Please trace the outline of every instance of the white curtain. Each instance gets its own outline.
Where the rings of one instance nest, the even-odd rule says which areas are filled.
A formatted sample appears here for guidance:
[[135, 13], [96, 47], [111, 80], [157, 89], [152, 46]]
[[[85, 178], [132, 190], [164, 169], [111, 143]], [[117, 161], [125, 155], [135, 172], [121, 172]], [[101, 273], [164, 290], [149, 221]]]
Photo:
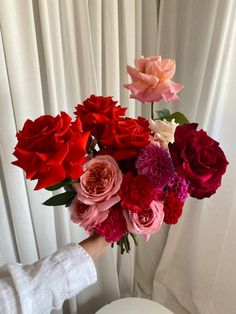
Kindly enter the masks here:
[[[29, 263], [52, 253], [59, 247], [69, 242], [78, 242], [86, 236], [83, 230], [69, 221], [68, 210], [63, 207], [49, 208], [41, 205], [51, 194], [46, 191], [33, 192], [34, 183], [26, 181], [20, 169], [10, 164], [14, 159], [12, 154], [16, 141], [15, 135], [17, 130], [21, 129], [26, 118], [34, 119], [43, 114], [57, 115], [60, 110], [73, 114], [75, 104], [80, 103], [92, 94], [101, 95], [112, 95], [124, 106], [129, 106], [129, 115], [134, 116], [141, 113], [141, 106], [129, 100], [129, 93], [122, 86], [128, 79], [126, 72], [126, 64], [132, 64], [135, 57], [141, 55], [142, 39], [146, 22], [150, 25], [155, 25], [153, 33], [156, 41], [157, 9], [156, 1], [126, 0], [67, 0], [0, 0], [0, 113], [0, 174], [1, 178], [0, 195], [0, 263], [19, 261]], [[65, 304], [63, 313], [76, 313], [78, 304], [78, 313], [92, 314], [103, 305], [124, 295], [132, 294], [134, 252], [122, 260], [117, 255], [116, 249], [101, 257], [97, 263], [98, 283], [82, 292], [77, 299]], [[143, 7], [147, 12], [152, 12], [151, 18], [142, 14]], [[122, 278], [119, 284], [118, 275]]]
[[[0, 264], [11, 261], [30, 263], [52, 253], [59, 247], [69, 242], [78, 242], [85, 237], [83, 230], [69, 221], [68, 211], [62, 207], [48, 208], [40, 204], [51, 195], [46, 191], [33, 191], [34, 183], [26, 181], [21, 170], [11, 165], [13, 148], [16, 143], [15, 134], [27, 118], [33, 119], [45, 113], [56, 115], [61, 109], [73, 115], [74, 105], [94, 94], [112, 95], [124, 106], [129, 106], [129, 116], [148, 115], [148, 109], [128, 99], [128, 92], [121, 87], [128, 79], [125, 66], [132, 63], [136, 56], [159, 54], [177, 59], [177, 71], [175, 80], [184, 84], [180, 102], [168, 107], [182, 111], [192, 120], [196, 121], [220, 142], [227, 155], [230, 165], [219, 192], [210, 200], [198, 201], [189, 200], [179, 224], [170, 228], [166, 225], [146, 244], [141, 238], [137, 253], [120, 257], [114, 248], [97, 261], [98, 283], [82, 292], [77, 298], [65, 303], [62, 313], [92, 314], [104, 304], [120, 297], [138, 295], [153, 299], [171, 308], [175, 313], [208, 314], [236, 314], [236, 308], [233, 295], [236, 288], [235, 261], [236, 219], [234, 186], [236, 182], [235, 169], [235, 158], [236, 144], [233, 138], [236, 112], [234, 106], [234, 99], [236, 64], [236, 9], [234, 0], [184, 0], [178, 1], [130, 0], [0, 0], [0, 175], [1, 179], [0, 194]], [[162, 103], [159, 107], [167, 106]]]
[[[150, 298], [164, 304], [178, 314], [232, 314], [236, 313], [235, 293], [236, 289], [236, 196], [235, 188], [236, 184], [236, 142], [235, 138], [236, 112], [235, 102], [236, 76], [236, 4], [235, 0], [219, 1], [170, 0], [161, 2], [159, 16], [157, 53], [175, 58], [177, 63], [177, 71], [176, 80], [184, 84], [180, 102], [168, 107], [182, 111], [188, 116], [190, 120], [199, 122], [199, 127], [206, 129], [209, 134], [219, 141], [228, 158], [229, 164], [227, 173], [223, 179], [222, 186], [212, 198], [202, 201], [189, 199], [185, 205], [183, 214], [177, 226], [165, 227], [153, 237], [148, 245], [142, 242], [138, 249], [135, 266], [136, 294]], [[150, 259], [147, 263], [147, 255]]]

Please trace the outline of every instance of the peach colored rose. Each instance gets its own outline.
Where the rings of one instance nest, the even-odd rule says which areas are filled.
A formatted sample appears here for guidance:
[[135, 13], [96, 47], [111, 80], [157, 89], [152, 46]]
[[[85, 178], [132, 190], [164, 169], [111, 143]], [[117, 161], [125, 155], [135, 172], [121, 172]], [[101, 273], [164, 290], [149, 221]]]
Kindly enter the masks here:
[[107, 219], [109, 213], [109, 209], [118, 202], [120, 201], [120, 197], [118, 196], [114, 196], [108, 200], [101, 202], [100, 202], [95, 205], [87, 205], [83, 203], [80, 202], [77, 197], [74, 198], [72, 202], [70, 207], [71, 219], [74, 223], [78, 223], [82, 227], [86, 229], [86, 230], [90, 232], [94, 227], [96, 225], [102, 222], [106, 219]]
[[143, 234], [146, 240], [148, 240], [151, 234], [155, 233], [155, 232], [159, 231], [160, 228], [164, 218], [163, 203], [164, 202], [156, 201], [152, 201], [148, 209], [142, 211], [138, 213], [133, 212], [129, 210], [123, 210], [123, 213], [126, 220], [128, 231], [137, 234]]
[[175, 73], [175, 60], [169, 59], [163, 59], [159, 56], [151, 56], [146, 58], [142, 57], [135, 60], [135, 64], [136, 68], [133, 68], [127, 65], [127, 70], [132, 79], [132, 83], [123, 85], [132, 92], [130, 97], [138, 100], [142, 102], [150, 102], [159, 101], [162, 99], [169, 102], [179, 100], [177, 94], [183, 87], [183, 85], [171, 81], [171, 79]]
[[165, 149], [168, 150], [168, 144], [174, 142], [174, 135], [176, 127], [180, 124], [176, 123], [174, 119], [171, 120], [173, 121], [168, 121], [164, 119], [163, 121], [161, 120], [154, 121], [152, 120], [149, 121], [149, 127], [153, 134], [153, 136], [151, 136], [151, 143], [156, 144]]
[[84, 167], [84, 174], [80, 178], [80, 182], [73, 185], [77, 192], [77, 196], [78, 200], [85, 204], [90, 205], [94, 205], [98, 203], [103, 201], [108, 200], [117, 193], [120, 188], [122, 180], [122, 173], [116, 161], [111, 156], [107, 155], [100, 155], [102, 156], [97, 156], [86, 163]]

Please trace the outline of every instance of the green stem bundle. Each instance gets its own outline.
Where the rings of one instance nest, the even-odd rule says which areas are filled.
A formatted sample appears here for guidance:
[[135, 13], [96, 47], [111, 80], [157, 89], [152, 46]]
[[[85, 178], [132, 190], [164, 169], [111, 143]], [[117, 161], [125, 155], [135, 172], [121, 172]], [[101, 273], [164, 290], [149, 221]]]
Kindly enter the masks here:
[[[129, 234], [131, 236], [136, 246], [138, 245], [137, 239], [135, 234], [127, 232], [117, 243], [118, 246], [120, 246], [121, 254], [124, 254], [124, 252], [128, 253], [132, 250], [131, 249], [129, 238]], [[114, 242], [111, 246], [113, 247], [114, 246]]]
[[152, 120], [154, 120], [154, 102], [151, 102], [151, 104], [150, 108], [151, 114], [150, 115]]

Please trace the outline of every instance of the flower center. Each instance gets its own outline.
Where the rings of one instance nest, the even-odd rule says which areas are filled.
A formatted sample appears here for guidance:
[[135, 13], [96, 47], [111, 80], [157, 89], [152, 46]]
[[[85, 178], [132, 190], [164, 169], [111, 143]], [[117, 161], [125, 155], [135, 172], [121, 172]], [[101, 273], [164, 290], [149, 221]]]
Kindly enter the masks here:
[[148, 223], [149, 223], [153, 216], [153, 212], [149, 210], [145, 210], [138, 214], [139, 220], [139, 222], [143, 225], [147, 224]]

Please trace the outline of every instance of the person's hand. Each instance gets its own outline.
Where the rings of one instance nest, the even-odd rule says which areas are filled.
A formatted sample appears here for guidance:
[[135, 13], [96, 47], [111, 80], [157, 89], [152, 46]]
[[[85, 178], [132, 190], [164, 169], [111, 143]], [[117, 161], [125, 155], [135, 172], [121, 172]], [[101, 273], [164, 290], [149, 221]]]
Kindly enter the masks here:
[[96, 234], [93, 235], [79, 243], [87, 252], [93, 259], [94, 260], [96, 260], [96, 258], [108, 250], [110, 244], [105, 241], [104, 238]]

